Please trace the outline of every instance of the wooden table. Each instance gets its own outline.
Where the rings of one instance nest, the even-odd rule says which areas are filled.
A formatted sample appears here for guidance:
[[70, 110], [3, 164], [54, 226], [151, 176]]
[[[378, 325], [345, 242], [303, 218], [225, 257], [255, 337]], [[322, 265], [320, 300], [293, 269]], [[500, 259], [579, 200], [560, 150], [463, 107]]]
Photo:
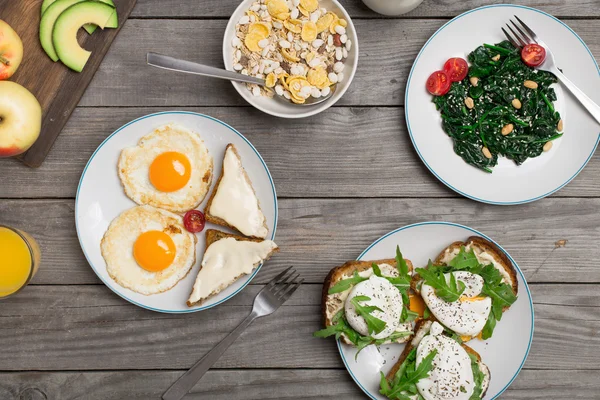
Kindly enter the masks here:
[[[442, 185], [421, 163], [409, 140], [404, 121], [404, 87], [411, 63], [426, 39], [450, 17], [490, 1], [427, 0], [409, 15], [388, 20], [368, 11], [359, 0], [343, 0], [357, 27], [361, 50], [359, 68], [350, 90], [336, 106], [313, 118], [291, 121], [270, 117], [245, 104], [228, 82], [164, 72], [143, 65], [148, 50], [221, 66], [221, 39], [228, 17], [239, 2], [235, 0], [141, 0], [110, 50], [76, 111], [42, 167], [32, 171], [15, 160], [0, 160], [0, 222], [27, 230], [40, 241], [44, 261], [30, 288], [0, 304], [0, 399], [155, 399], [192, 364], [237, 325], [249, 311], [254, 294], [282, 268], [294, 264], [308, 281], [288, 303], [274, 315], [257, 322], [234, 344], [189, 395], [189, 399], [365, 399], [345, 370], [333, 341], [312, 338], [311, 333], [319, 328], [321, 283], [329, 269], [355, 257], [376, 238], [397, 227], [424, 220], [442, 220], [466, 224], [495, 238], [514, 256], [528, 279], [534, 300], [536, 316], [533, 346], [524, 368], [503, 399], [600, 398], [600, 181], [600, 155], [596, 155], [579, 177], [555, 195], [528, 205], [501, 207], [481, 204], [461, 197]], [[74, 198], [82, 168], [101, 141], [124, 123], [151, 112], [175, 109], [193, 110], [219, 118], [240, 130], [257, 147], [271, 169], [279, 196], [280, 214], [277, 241], [284, 250], [265, 266], [244, 292], [217, 308], [191, 315], [166, 315], [144, 310], [121, 300], [102, 284], [85, 261], [78, 243], [74, 222]], [[583, 38], [597, 58], [600, 54], [600, 2], [596, 0], [520, 0], [521, 4], [537, 7], [561, 18]], [[554, 246], [561, 239], [568, 241], [565, 247]]]

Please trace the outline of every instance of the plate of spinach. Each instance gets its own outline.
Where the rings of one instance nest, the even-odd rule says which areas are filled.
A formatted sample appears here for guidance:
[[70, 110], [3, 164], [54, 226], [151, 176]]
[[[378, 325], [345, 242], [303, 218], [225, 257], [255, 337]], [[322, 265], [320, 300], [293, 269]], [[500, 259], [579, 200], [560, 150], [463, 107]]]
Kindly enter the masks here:
[[[359, 256], [357, 260], [375, 260], [393, 257], [398, 245], [402, 250], [403, 256], [411, 260], [414, 266], [425, 266], [452, 242], [463, 241], [472, 236], [478, 236], [493, 242], [505, 254], [515, 267], [519, 288], [519, 296], [495, 327], [493, 336], [486, 340], [475, 339], [468, 342], [469, 346], [476, 350], [489, 368], [492, 377], [484, 399], [488, 400], [498, 398], [509, 386], [519, 373], [529, 352], [534, 330], [534, 313], [531, 295], [523, 274], [514, 259], [492, 239], [477, 230], [458, 224], [436, 221], [413, 224], [399, 228], [383, 236], [374, 242]], [[377, 400], [388, 400], [380, 393], [381, 373], [387, 374], [401, 355], [405, 345], [398, 343], [380, 346], [370, 345], [359, 351], [357, 347], [344, 344], [338, 340], [338, 348], [343, 361], [351, 376], [370, 399]]]
[[[521, 60], [520, 51], [504, 40], [500, 29], [514, 14], [527, 21], [552, 49], [559, 67], [596, 101], [600, 103], [600, 71], [589, 49], [574, 31], [561, 21], [539, 10], [515, 5], [492, 5], [470, 11], [455, 18], [440, 28], [426, 43], [416, 58], [407, 83], [405, 103], [406, 121], [411, 140], [420, 158], [435, 176], [453, 190], [471, 199], [494, 204], [520, 204], [540, 199], [564, 187], [583, 169], [596, 149], [600, 136], [600, 127], [577, 102], [564, 92], [552, 73], [529, 67]], [[432, 96], [424, 89], [428, 74], [438, 70], [449, 57], [458, 57], [468, 60], [469, 72], [465, 78], [452, 84], [448, 92], [441, 96]]]

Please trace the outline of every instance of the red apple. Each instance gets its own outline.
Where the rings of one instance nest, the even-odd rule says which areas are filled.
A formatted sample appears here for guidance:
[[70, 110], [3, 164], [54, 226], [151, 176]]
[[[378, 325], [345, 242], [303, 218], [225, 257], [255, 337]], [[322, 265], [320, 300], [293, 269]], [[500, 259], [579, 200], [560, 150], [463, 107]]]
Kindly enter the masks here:
[[23, 57], [23, 47], [21, 39], [15, 31], [7, 23], [0, 19], [0, 80], [5, 80], [10, 78], [15, 73], [21, 62]]
[[32, 93], [22, 86], [12, 81], [0, 81], [0, 157], [7, 157], [16, 155], [25, 152], [37, 139], [41, 130], [42, 114], [41, 106], [38, 101]]

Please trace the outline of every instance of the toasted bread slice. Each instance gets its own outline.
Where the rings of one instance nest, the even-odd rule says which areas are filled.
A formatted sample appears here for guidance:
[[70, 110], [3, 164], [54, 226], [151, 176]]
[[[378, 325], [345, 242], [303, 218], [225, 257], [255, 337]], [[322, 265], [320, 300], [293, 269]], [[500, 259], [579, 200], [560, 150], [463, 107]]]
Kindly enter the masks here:
[[[414, 348], [418, 347], [420, 342], [428, 333], [433, 323], [431, 320], [419, 320], [415, 325], [413, 337], [408, 338], [410, 339], [405, 346], [399, 358], [392, 368], [385, 377], [389, 380], [388, 381], [393, 379], [403, 363]], [[481, 398], [484, 398], [490, 383], [491, 373], [487, 365], [483, 363], [480, 355], [475, 350], [463, 343], [461, 346], [464, 348], [466, 352], [472, 354], [477, 358], [479, 367], [486, 377], [483, 382], [483, 390]]]
[[[187, 303], [190, 307], [203, 302], [208, 298], [219, 293], [233, 283], [242, 276], [250, 273], [261, 263], [267, 260], [275, 253], [280, 250], [275, 243], [269, 240], [250, 238], [211, 229], [206, 230], [206, 247], [205, 252], [198, 275]], [[206, 259], [207, 254], [212, 245], [222, 240], [233, 238], [237, 242], [246, 242], [260, 244], [264, 244], [253, 249], [247, 246], [244, 248], [231, 248], [234, 243], [228, 242], [230, 248], [220, 249], [217, 251], [245, 251], [249, 249], [257, 253], [250, 259], [242, 260], [252, 264], [249, 265], [235, 265], [241, 259], [234, 259], [235, 263], [230, 266], [235, 269], [226, 275], [227, 265], [221, 266], [220, 270], [218, 274], [211, 270], [211, 264]], [[227, 253], [219, 254], [227, 263]], [[200, 288], [203, 282], [209, 288]]]
[[[351, 289], [341, 293], [329, 294], [328, 290], [340, 281], [352, 277], [354, 271], [359, 273], [368, 270], [372, 269], [372, 264], [375, 263], [380, 266], [386, 264], [396, 269], [396, 259], [381, 259], [383, 260], [363, 261], [349, 261], [341, 266], [332, 269], [327, 276], [324, 282], [322, 294], [322, 320], [325, 327], [331, 326], [333, 317], [342, 309]], [[347, 344], [353, 344], [345, 335], [342, 335], [342, 341]], [[410, 260], [405, 259], [410, 272], [414, 269]], [[408, 335], [407, 337], [400, 338], [395, 342], [402, 343], [409, 339]]]
[[515, 294], [518, 294], [518, 280], [516, 270], [514, 266], [510, 260], [502, 250], [492, 242], [481, 237], [475, 236], [471, 236], [464, 242], [460, 241], [454, 242], [441, 252], [435, 260], [435, 264], [441, 265], [451, 260], [453, 254], [458, 252], [462, 246], [472, 248], [477, 255], [484, 253], [488, 254], [493, 260], [494, 265], [498, 268], [507, 281], [510, 279], [507, 283], [511, 285]]
[[[207, 221], [219, 225], [224, 226], [239, 232], [246, 236], [261, 239], [267, 238], [268, 230], [267, 223], [252, 183], [245, 170], [241, 161], [241, 157], [233, 144], [228, 144], [223, 158], [223, 164], [220, 175], [210, 196], [204, 211], [205, 216]], [[253, 197], [248, 201], [252, 208], [247, 210], [241, 202], [233, 202], [226, 205], [217, 204], [214, 202], [219, 200], [215, 198], [221, 187], [225, 173], [228, 157], [235, 157], [235, 170], [228, 170], [227, 174], [237, 174], [241, 181], [245, 181], [249, 187], [247, 195]], [[242, 226], [241, 221], [236, 221], [240, 216], [245, 216], [252, 212], [256, 214], [255, 217], [262, 223], [252, 229], [247, 226]], [[215, 213], [215, 206], [217, 209], [221, 206], [227, 210], [227, 217], [223, 209], [218, 210], [218, 216], [211, 212], [211, 208]], [[231, 199], [233, 196], [224, 195], [224, 198]]]

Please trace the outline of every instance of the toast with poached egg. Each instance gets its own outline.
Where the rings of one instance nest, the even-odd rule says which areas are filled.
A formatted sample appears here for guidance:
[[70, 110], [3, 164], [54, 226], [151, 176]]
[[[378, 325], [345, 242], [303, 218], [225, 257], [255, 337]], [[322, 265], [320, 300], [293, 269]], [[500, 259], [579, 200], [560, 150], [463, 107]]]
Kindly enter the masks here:
[[411, 310], [411, 303], [409, 295], [411, 276], [413, 268], [411, 261], [403, 258], [398, 248], [396, 259], [386, 259], [371, 261], [350, 261], [331, 270], [324, 282], [322, 297], [322, 316], [324, 328], [313, 335], [317, 337], [335, 336], [347, 344], [356, 346], [360, 350], [371, 344], [403, 343], [412, 335], [413, 321], [419, 317], [419, 313]]
[[482, 362], [479, 354], [474, 350], [461, 342], [459, 338], [453, 335], [436, 321], [422, 320], [415, 325], [415, 333], [405, 347], [400, 357], [387, 376], [381, 373], [380, 393], [392, 400], [403, 399], [423, 398], [429, 400], [467, 400], [483, 398], [489, 386], [491, 375], [489, 368]]
[[268, 226], [251, 181], [242, 164], [240, 155], [233, 144], [228, 144], [225, 151], [221, 173], [211, 194], [204, 211], [205, 217], [208, 222], [227, 227], [239, 232], [245, 236], [260, 239], [265, 239], [268, 233]]
[[430, 262], [427, 268], [417, 268], [412, 283], [413, 289], [420, 294], [429, 311], [434, 318], [447, 328], [459, 335], [464, 342], [476, 337], [486, 339], [491, 337], [497, 322], [501, 319], [503, 313], [516, 301], [518, 292], [518, 282], [515, 268], [507, 256], [493, 243], [481, 237], [470, 237], [464, 242], [454, 242], [441, 252], [434, 263]]
[[198, 274], [187, 302], [188, 306], [200, 304], [210, 297], [219, 293], [233, 283], [242, 276], [252, 273], [259, 264], [269, 259], [275, 253], [280, 249], [273, 241], [246, 237], [215, 230], [209, 228], [206, 232], [206, 247]]

